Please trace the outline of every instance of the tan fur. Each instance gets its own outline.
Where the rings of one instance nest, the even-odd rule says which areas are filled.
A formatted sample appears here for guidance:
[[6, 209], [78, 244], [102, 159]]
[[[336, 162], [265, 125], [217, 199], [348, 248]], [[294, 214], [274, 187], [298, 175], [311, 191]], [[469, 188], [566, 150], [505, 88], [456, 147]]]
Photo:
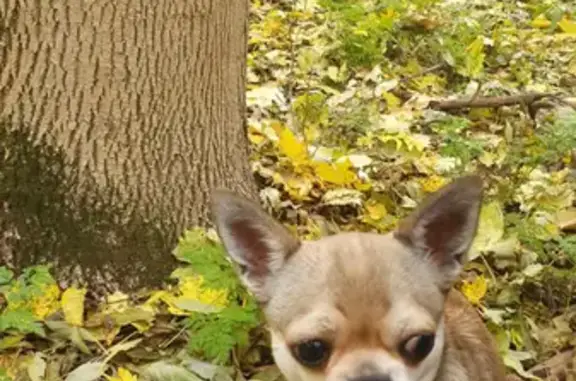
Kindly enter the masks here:
[[[395, 339], [402, 336], [402, 332], [429, 328], [434, 329], [441, 314], [445, 317], [446, 346], [442, 365], [435, 381], [504, 381], [504, 370], [493, 344], [492, 339], [478, 314], [458, 291], [450, 291], [443, 308], [441, 292], [426, 286], [434, 278], [426, 266], [414, 260], [404, 247], [389, 235], [385, 236], [363, 233], [346, 233], [325, 238], [315, 242], [304, 242], [300, 249], [286, 265], [282, 273], [273, 283], [273, 297], [265, 310], [270, 328], [275, 334], [275, 340], [288, 346], [303, 339], [319, 337], [331, 339], [337, 336], [335, 351], [326, 367], [321, 372], [322, 379], [326, 379], [346, 355], [351, 369], [341, 367], [337, 370], [343, 379], [355, 372], [354, 366], [358, 364], [350, 354], [366, 349], [384, 350], [396, 358]], [[401, 319], [409, 315], [415, 316], [413, 320]], [[398, 307], [391, 311], [391, 305], [397, 303]], [[398, 299], [391, 303], [391, 296]]]
[[[493, 338], [483, 323], [479, 315], [458, 290], [452, 290], [448, 296], [445, 309], [446, 325], [446, 356], [443, 368], [441, 368], [438, 380], [451, 381], [456, 381], [456, 378], [451, 378], [451, 367], [461, 367], [466, 370], [470, 381], [487, 381], [504, 380], [506, 376], [501, 360], [496, 351]], [[514, 380], [512, 375], [510, 380]]]
[[[216, 194], [213, 210], [219, 233], [232, 259], [241, 266], [240, 275], [244, 282], [254, 293], [264, 309], [271, 334], [274, 358], [288, 381], [505, 381], [505, 371], [490, 335], [477, 312], [460, 293], [451, 289], [476, 230], [481, 200], [481, 181], [474, 176], [460, 180], [436, 193], [392, 233], [385, 235], [366, 233], [343, 233], [310, 242], [300, 242], [256, 206], [225, 191]], [[298, 344], [310, 340], [321, 340], [330, 344], [332, 350], [328, 359], [320, 367], [310, 368], [299, 363], [291, 350]], [[409, 338], [423, 334], [435, 334], [436, 340], [432, 350], [421, 361], [411, 362], [398, 350]]]

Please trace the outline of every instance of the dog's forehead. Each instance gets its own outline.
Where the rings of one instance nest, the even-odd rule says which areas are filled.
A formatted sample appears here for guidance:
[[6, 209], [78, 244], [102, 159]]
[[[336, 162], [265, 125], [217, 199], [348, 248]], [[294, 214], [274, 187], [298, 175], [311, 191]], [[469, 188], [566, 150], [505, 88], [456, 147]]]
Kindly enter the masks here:
[[[282, 273], [274, 282], [274, 295], [267, 311], [272, 323], [280, 328], [292, 320], [297, 315], [305, 314], [317, 305], [329, 303], [353, 319], [353, 315], [368, 317], [367, 314], [375, 317], [384, 316], [395, 298], [415, 298], [415, 302], [430, 303], [430, 308], [435, 309], [436, 294], [430, 288], [428, 268], [391, 235], [381, 235], [365, 233], [343, 233], [312, 242], [305, 242], [300, 249], [289, 262]], [[415, 283], [413, 279], [418, 279], [422, 282]]]

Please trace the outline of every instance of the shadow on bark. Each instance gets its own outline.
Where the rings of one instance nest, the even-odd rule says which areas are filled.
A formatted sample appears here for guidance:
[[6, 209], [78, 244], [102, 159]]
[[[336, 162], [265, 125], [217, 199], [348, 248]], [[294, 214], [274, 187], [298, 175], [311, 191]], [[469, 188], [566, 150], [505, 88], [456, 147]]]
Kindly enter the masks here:
[[145, 286], [156, 287], [162, 282], [174, 267], [175, 263], [171, 251], [177, 240], [175, 229], [169, 226], [163, 226], [160, 218], [138, 215], [133, 205], [111, 204], [113, 190], [106, 190], [107, 194], [98, 194], [92, 175], [79, 172], [77, 163], [71, 163], [62, 149], [49, 144], [45, 139], [35, 136], [30, 128], [0, 122], [0, 262], [18, 271], [28, 266], [44, 263], [54, 263], [56, 278], [65, 285], [71, 282], [87, 285], [98, 292], [119, 289], [129, 291]]

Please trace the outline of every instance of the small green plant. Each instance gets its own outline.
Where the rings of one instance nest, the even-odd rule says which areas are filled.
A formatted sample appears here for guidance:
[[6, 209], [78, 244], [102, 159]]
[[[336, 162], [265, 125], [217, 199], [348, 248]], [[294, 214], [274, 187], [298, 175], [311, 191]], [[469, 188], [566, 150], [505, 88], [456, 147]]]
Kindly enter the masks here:
[[443, 156], [447, 156], [459, 158], [463, 166], [479, 156], [483, 153], [484, 149], [482, 142], [465, 135], [470, 125], [470, 121], [464, 118], [456, 117], [451, 117], [432, 127], [435, 132], [443, 139], [440, 143], [440, 152]]
[[326, 104], [326, 96], [318, 91], [314, 93], [310, 92], [309, 93], [305, 93], [296, 98], [293, 103], [293, 109], [298, 125], [303, 130], [310, 128], [316, 128], [325, 125], [327, 122], [329, 114]]
[[533, 216], [527, 215], [523, 213], [510, 213], [506, 215], [507, 224], [509, 227], [509, 232], [517, 237], [522, 246], [538, 255], [542, 259], [549, 259], [550, 253], [554, 251], [552, 246], [556, 245], [556, 234], [547, 229], [547, 225], [538, 224]]
[[260, 312], [252, 296], [248, 293], [240, 282], [231, 263], [227, 258], [223, 246], [209, 239], [204, 230], [196, 229], [187, 232], [184, 238], [180, 242], [175, 254], [178, 259], [189, 264], [189, 267], [177, 270], [179, 275], [190, 273], [202, 277], [202, 289], [225, 295], [224, 305], [216, 312], [195, 312], [183, 322], [190, 336], [189, 348], [191, 352], [215, 363], [224, 364], [230, 362], [230, 353], [234, 348], [246, 346], [249, 342], [250, 332], [260, 324]]
[[548, 125], [537, 131], [537, 135], [543, 148], [540, 158], [544, 164], [549, 164], [556, 163], [562, 159], [569, 152], [576, 147], [576, 112], [572, 112], [568, 116], [557, 119], [555, 123]]
[[396, 39], [396, 32], [404, 18], [409, 15], [409, 10], [419, 10], [437, 1], [433, 0], [422, 0], [414, 2], [398, 0], [356, 1], [352, 2], [339, 0], [321, 0], [317, 3], [326, 10], [327, 18], [332, 27], [330, 38], [333, 44], [329, 54], [334, 60], [346, 62], [350, 68], [368, 68], [382, 61], [387, 50], [389, 43], [393, 43]]
[[510, 150], [511, 154], [508, 157], [507, 162], [511, 167], [522, 166], [535, 167], [539, 165], [553, 165], [557, 164], [573, 150], [576, 145], [576, 114], [573, 112], [565, 116], [557, 119], [552, 123], [542, 124], [532, 135], [516, 140]]
[[[477, 21], [467, 20], [462, 21], [457, 21], [453, 24], [450, 24], [449, 29], [443, 28], [439, 29], [436, 33], [436, 39], [431, 41], [430, 45], [433, 49], [433, 51], [438, 52], [446, 63], [454, 68], [457, 73], [463, 76], [473, 78], [477, 77], [483, 72], [485, 55], [484, 50], [484, 43], [481, 24]], [[453, 20], [460, 20], [457, 16]]]
[[230, 351], [238, 346], [243, 347], [249, 344], [250, 335], [250, 331], [259, 324], [258, 310], [254, 302], [252, 301], [243, 306], [238, 305], [228, 306], [218, 313], [212, 314], [199, 314], [188, 319], [187, 323], [191, 337], [189, 348], [193, 353], [201, 353], [206, 358], [215, 363], [224, 364], [228, 362], [230, 357]]
[[39, 321], [39, 317], [45, 316], [51, 309], [54, 305], [54, 300], [58, 295], [58, 289], [54, 280], [49, 271], [49, 266], [44, 266], [40, 265], [25, 269], [19, 277], [15, 278], [13, 273], [5, 267], [0, 267], [0, 293], [3, 297], [5, 301], [4, 305], [0, 307], [0, 333], [16, 333], [25, 334], [32, 333], [43, 335], [44, 331]]
[[562, 237], [559, 241], [558, 243], [559, 247], [569, 259], [576, 263], [576, 236], [572, 235], [570, 236]]

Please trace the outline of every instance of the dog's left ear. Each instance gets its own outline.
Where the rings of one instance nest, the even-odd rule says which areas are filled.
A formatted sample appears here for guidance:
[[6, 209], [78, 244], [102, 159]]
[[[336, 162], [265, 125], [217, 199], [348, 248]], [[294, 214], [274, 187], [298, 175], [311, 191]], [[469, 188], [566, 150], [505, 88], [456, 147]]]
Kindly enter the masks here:
[[254, 295], [259, 302], [264, 303], [268, 301], [270, 296], [269, 280], [282, 268], [287, 258], [299, 248], [300, 242], [283, 226], [269, 215], [258, 205], [227, 190], [216, 190], [213, 194], [211, 207], [213, 221], [230, 258], [238, 265], [241, 280]]
[[448, 290], [458, 276], [468, 251], [476, 234], [483, 195], [482, 182], [481, 178], [477, 176], [465, 176], [442, 188], [430, 196], [417, 211], [400, 223], [394, 234], [397, 239], [410, 246], [413, 251], [429, 260], [440, 270], [441, 282], [441, 288]]

